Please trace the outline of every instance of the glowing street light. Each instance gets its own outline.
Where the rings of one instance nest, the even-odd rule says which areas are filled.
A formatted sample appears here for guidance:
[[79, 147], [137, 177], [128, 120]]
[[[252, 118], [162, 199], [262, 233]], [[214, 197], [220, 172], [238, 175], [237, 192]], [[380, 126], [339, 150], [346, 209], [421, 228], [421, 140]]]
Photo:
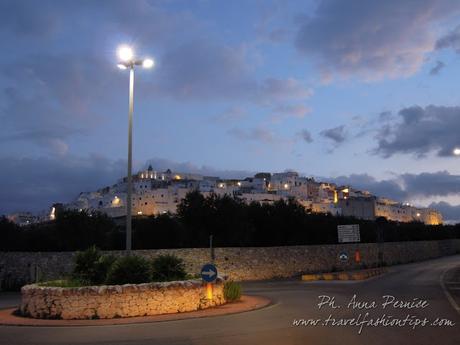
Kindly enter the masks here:
[[128, 130], [128, 165], [127, 188], [126, 211], [127, 211], [126, 218], [126, 250], [130, 251], [132, 247], [132, 134], [134, 90], [134, 70], [135, 66], [141, 66], [144, 68], [150, 68], [154, 66], [154, 61], [148, 58], [144, 59], [135, 59], [135, 55], [133, 49], [128, 46], [124, 45], [119, 47], [117, 52], [120, 62], [116, 65], [123, 70], [129, 69], [130, 73], [129, 86], [129, 97]]
[[460, 156], [460, 148], [456, 147], [458, 148], [454, 148], [453, 150], [453, 154], [457, 156]]

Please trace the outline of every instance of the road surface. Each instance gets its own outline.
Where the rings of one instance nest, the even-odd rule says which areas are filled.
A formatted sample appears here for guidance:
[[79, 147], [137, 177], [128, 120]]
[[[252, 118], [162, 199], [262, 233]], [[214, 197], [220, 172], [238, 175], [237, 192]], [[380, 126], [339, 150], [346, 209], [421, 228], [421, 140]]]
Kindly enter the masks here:
[[[456, 273], [447, 275], [446, 272], [460, 265], [460, 255], [428, 261], [392, 267], [388, 274], [361, 282], [323, 282], [279, 281], [244, 283], [244, 293], [267, 296], [273, 300], [273, 305], [260, 310], [244, 313], [210, 318], [131, 325], [50, 328], [44, 327], [12, 327], [0, 326], [0, 344], [16, 345], [29, 344], [67, 344], [153, 345], [160, 344], [190, 345], [211, 344], [222, 345], [253, 344], [276, 345], [335, 344], [434, 345], [460, 345], [460, 314], [451, 303], [455, 298], [448, 298], [445, 286], [440, 280], [443, 276], [454, 277]], [[319, 310], [318, 305], [320, 300], [317, 296], [329, 296], [339, 308], [332, 308], [332, 304], [324, 304]], [[362, 323], [380, 317], [389, 325], [366, 326]], [[316, 326], [301, 324], [309, 319], [318, 320]], [[415, 329], [409, 323], [422, 323], [426, 317], [425, 326], [418, 325]], [[333, 320], [338, 323], [352, 323], [345, 326], [332, 326]], [[391, 320], [399, 323], [400, 327], [391, 326]], [[13, 300], [10, 294], [8, 303], [0, 303], [4, 307]], [[350, 320], [359, 318], [354, 325]], [[402, 308], [395, 302], [401, 300]], [[383, 302], [389, 302], [383, 310]], [[365, 306], [370, 309], [358, 309]]]

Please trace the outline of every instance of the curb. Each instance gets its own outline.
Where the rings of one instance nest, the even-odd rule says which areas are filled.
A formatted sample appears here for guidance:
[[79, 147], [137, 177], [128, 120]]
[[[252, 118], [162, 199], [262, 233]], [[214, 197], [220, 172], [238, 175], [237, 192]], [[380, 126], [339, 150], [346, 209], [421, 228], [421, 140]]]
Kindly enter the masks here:
[[338, 280], [363, 280], [379, 275], [381, 275], [387, 272], [387, 268], [381, 267], [379, 268], [375, 268], [356, 271], [342, 272], [321, 273], [315, 274], [306, 274], [301, 276], [301, 281], [314, 281], [323, 280], [327, 281]]
[[14, 311], [18, 308], [10, 308], [0, 310], [0, 326], [22, 326], [45, 327], [94, 326], [106, 326], [150, 323], [171, 321], [229, 315], [258, 310], [271, 305], [272, 301], [266, 297], [250, 295], [243, 295], [240, 301], [200, 310], [196, 311], [140, 317], [134, 317], [88, 320], [67, 320], [45, 319], [36, 319], [14, 315]]

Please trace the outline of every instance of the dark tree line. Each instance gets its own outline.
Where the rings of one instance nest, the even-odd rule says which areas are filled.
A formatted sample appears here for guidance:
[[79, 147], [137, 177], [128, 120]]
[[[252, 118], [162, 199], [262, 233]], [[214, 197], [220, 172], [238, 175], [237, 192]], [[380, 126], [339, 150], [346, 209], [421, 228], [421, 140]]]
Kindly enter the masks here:
[[[133, 248], [138, 249], [208, 247], [209, 237], [212, 233], [214, 245], [219, 247], [232, 246], [273, 246], [323, 244], [337, 244], [337, 224], [360, 224], [361, 242], [431, 240], [460, 238], [460, 225], [428, 226], [421, 223], [397, 223], [381, 219], [370, 221], [320, 214], [311, 214], [294, 200], [276, 202], [272, 205], [262, 205], [258, 203], [246, 204], [241, 200], [225, 196], [221, 197], [214, 195], [206, 197], [197, 192], [190, 192], [179, 205], [177, 215], [166, 214], [154, 216], [133, 219]], [[57, 221], [20, 227], [10, 222], [5, 218], [0, 218], [0, 250], [7, 251], [17, 250], [30, 251], [57, 251], [82, 250], [94, 245], [102, 249], [123, 249], [125, 236], [123, 220], [117, 222], [102, 214], [73, 211], [62, 211], [57, 216]]]

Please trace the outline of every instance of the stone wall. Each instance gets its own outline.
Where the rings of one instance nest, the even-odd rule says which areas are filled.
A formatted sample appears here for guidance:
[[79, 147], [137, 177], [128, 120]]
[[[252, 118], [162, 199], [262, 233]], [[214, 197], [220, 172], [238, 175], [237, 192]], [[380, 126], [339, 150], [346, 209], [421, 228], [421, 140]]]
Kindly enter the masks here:
[[214, 286], [212, 300], [207, 298], [206, 286], [199, 280], [194, 280], [175, 282], [136, 284], [105, 286], [96, 286], [73, 288], [43, 287], [35, 284], [22, 287], [22, 300], [20, 311], [24, 315], [36, 318], [61, 319], [88, 319], [145, 316], [192, 311], [223, 304], [225, 302], [223, 294], [223, 280], [219, 278]]
[[[379, 244], [373, 243], [329, 245], [237, 248], [215, 248], [215, 262], [221, 275], [225, 275], [234, 280], [257, 280], [281, 277], [290, 277], [304, 273], [324, 272], [340, 269], [351, 269], [359, 267], [353, 261], [355, 251], [359, 250], [361, 258], [361, 265], [372, 267], [379, 263], [379, 259], [389, 265], [423, 260], [460, 253], [460, 238], [451, 240], [406, 242], [392, 242]], [[25, 282], [34, 282], [36, 278], [43, 280], [57, 279], [71, 272], [74, 252], [0, 252], [0, 282], [5, 276]], [[137, 255], [152, 258], [162, 254], [174, 254], [184, 259], [188, 273], [197, 274], [203, 264], [209, 262], [209, 249], [203, 248], [187, 249], [141, 250], [132, 251]], [[349, 257], [348, 261], [344, 263], [339, 260], [339, 256], [344, 251]], [[112, 254], [123, 255], [123, 251], [113, 251]]]

